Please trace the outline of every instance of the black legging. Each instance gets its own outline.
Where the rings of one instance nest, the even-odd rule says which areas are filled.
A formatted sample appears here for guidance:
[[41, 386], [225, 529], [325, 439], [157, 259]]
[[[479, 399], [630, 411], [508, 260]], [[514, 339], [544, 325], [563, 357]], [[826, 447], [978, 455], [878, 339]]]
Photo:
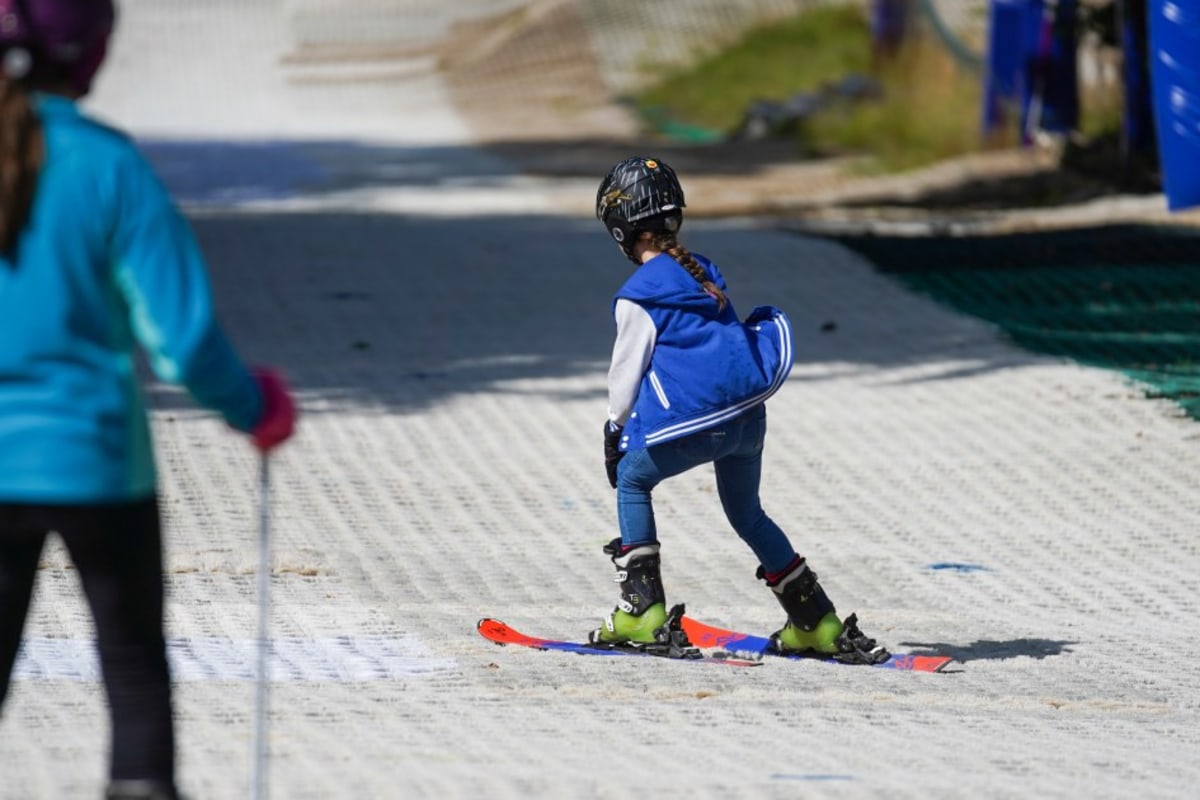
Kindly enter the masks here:
[[115, 780], [140, 779], [158, 781], [174, 786], [174, 746], [170, 682], [163, 629], [163, 592], [161, 526], [156, 498], [127, 504], [75, 506], [51, 506], [0, 503], [0, 710], [6, 695], [32, 593], [39, 557], [48, 532], [60, 534], [78, 571], [95, 622], [100, 663], [109, 702], [112, 731], [111, 778]]

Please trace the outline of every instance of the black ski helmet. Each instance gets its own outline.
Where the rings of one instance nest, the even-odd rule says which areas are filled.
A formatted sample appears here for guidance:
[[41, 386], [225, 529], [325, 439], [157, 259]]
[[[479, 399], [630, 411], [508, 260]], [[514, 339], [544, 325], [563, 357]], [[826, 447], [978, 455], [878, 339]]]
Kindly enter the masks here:
[[683, 190], [673, 169], [659, 158], [639, 156], [623, 160], [614, 166], [600, 184], [596, 201], [596, 215], [612, 236], [627, 252], [640, 232], [677, 232], [682, 224], [682, 210], [685, 206]]

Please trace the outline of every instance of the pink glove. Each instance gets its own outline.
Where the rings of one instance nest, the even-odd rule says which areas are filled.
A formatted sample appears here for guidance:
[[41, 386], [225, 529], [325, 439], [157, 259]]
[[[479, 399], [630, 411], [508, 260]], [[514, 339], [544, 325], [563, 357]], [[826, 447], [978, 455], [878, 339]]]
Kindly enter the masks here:
[[281, 375], [273, 369], [266, 367], [254, 367], [251, 372], [261, 391], [263, 400], [263, 413], [258, 423], [251, 431], [252, 441], [259, 450], [266, 453], [285, 441], [293, 434], [297, 413], [294, 402]]

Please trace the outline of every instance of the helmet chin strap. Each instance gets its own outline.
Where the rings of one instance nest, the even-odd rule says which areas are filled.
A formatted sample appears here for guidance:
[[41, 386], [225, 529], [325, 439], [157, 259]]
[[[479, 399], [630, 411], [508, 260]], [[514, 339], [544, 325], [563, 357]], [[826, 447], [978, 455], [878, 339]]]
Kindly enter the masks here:
[[619, 246], [629, 261], [639, 267], [643, 263], [640, 258], [634, 255], [632, 248], [627, 246], [625, 243], [619, 243]]

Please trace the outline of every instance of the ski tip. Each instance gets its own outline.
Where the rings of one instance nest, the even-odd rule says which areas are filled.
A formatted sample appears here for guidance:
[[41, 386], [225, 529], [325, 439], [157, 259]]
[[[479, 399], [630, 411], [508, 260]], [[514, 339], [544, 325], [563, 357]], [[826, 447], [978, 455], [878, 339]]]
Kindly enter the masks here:
[[951, 664], [957, 663], [952, 657], [939, 655], [893, 654], [890, 660], [880, 665], [905, 671], [937, 673], [945, 671]]
[[515, 636], [517, 636], [516, 632], [504, 622], [493, 618], [482, 618], [477, 623], [477, 632], [486, 638], [498, 644], [505, 644]]
[[936, 656], [931, 658], [935, 659], [940, 663], [936, 663], [930, 671], [938, 673], [945, 671], [953, 665], [961, 664], [956, 659], [946, 656]]

